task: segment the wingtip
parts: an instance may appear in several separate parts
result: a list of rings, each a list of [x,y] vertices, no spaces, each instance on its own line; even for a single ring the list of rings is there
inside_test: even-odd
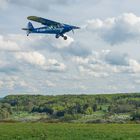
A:
[[[33,20],[39,17],[35,16],[28,16],[27,19],[29,20]]]
[[[35,16],[28,16],[27,19],[29,20],[33,17]]]

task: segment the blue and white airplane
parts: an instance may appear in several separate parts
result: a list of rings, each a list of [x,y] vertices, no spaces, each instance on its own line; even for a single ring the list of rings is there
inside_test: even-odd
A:
[[[44,25],[43,27],[35,28],[34,27],[31,22],[28,23],[27,28],[25,28],[21,29],[27,31],[27,35],[28,37],[30,33],[35,33],[50,34],[55,34],[56,39],[57,38],[62,37],[65,39],[63,40],[67,40],[67,36],[64,34],[70,31],[72,31],[74,34],[74,30],[76,29],[80,29],[80,27],[78,27],[74,26],[61,23],[46,19],[39,17],[34,16],[30,16],[26,18],[29,20],[34,21],[40,23]]]

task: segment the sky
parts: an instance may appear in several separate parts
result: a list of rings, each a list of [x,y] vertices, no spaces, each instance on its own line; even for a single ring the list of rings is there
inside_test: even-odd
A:
[[[140,1],[138,0],[69,0],[0,0],[0,81],[0,97],[1,97],[11,94],[40,94],[47,95],[70,94],[95,94],[118,93],[140,92],[140,88],[140,42],[140,7],[139,9]],[[80,30],[75,31],[75,35],[71,32],[67,34],[69,40],[65,41],[61,38],[57,40],[54,35],[31,34],[27,37],[25,32],[20,29],[26,27],[28,22],[27,16],[39,16],[57,21],[63,23],[65,23],[81,27]],[[32,22],[35,27],[39,27],[43,25]]]

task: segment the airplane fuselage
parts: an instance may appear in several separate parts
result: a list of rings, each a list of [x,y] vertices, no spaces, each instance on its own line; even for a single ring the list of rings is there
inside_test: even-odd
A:
[[[66,25],[63,27],[55,27],[51,26],[53,27],[48,26],[37,28],[33,28],[35,29],[30,30],[30,33],[39,33],[48,34],[52,34],[61,35],[72,30],[71,26],[66,26]]]

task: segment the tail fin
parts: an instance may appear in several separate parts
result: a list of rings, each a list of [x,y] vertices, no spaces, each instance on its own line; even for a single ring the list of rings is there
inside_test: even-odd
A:
[[[31,32],[35,29],[34,28],[31,22],[29,22],[27,26],[27,28],[22,28],[22,30],[25,30],[27,34],[28,37],[30,33],[33,33]]]
[[[30,21],[27,26],[28,30],[33,30],[34,28],[34,27]]]

